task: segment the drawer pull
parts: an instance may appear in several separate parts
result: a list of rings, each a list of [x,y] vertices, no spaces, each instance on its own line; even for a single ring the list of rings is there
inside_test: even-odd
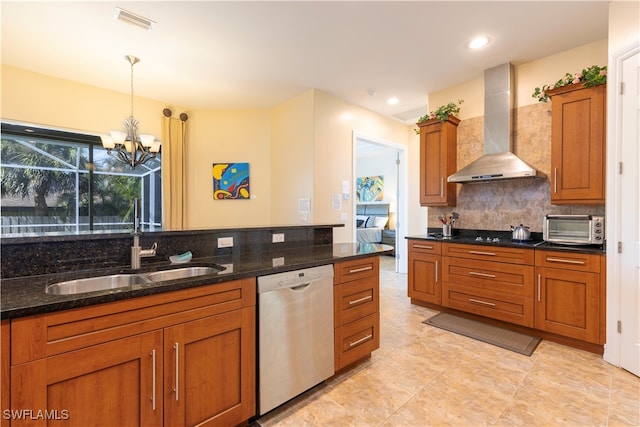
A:
[[[423,245],[415,244],[414,243],[413,248],[423,249],[427,249],[431,250],[435,248],[433,246],[429,246]]]
[[[537,291],[537,301],[540,302],[541,300],[541,274],[538,274]]]
[[[495,307],[496,304],[494,303],[487,302],[471,298],[469,298],[469,301],[473,303],[476,303],[488,306]]]
[[[570,264],[585,265],[585,262],[583,261],[575,260],[571,260],[555,258],[546,258],[547,261],[550,262],[565,263]]]
[[[350,268],[349,273],[350,274],[366,271],[372,270],[374,268],[371,266],[366,266],[368,267],[364,267],[351,270]]]
[[[175,394],[175,400],[178,401],[179,399],[179,390],[178,392],[179,386],[179,343],[176,342],[174,345],[175,355],[175,386],[174,390]]]
[[[363,297],[349,302],[350,305],[355,304],[368,300],[372,299],[372,296],[370,295]]]
[[[438,283],[438,262],[436,259],[435,264],[435,282]]]
[[[374,335],[370,334],[364,337],[353,342],[349,342],[349,347],[353,347],[359,344],[372,338],[373,336]]]
[[[482,255],[493,256],[497,255],[495,253],[479,251],[469,251],[470,254],[475,254]]]
[[[475,272],[472,271],[468,273],[470,274],[468,275],[477,276],[491,278],[495,278],[496,276],[492,274],[490,274]]]
[[[156,358],[155,349],[151,351],[152,363],[152,393],[151,397],[152,405],[152,410],[156,411]]]

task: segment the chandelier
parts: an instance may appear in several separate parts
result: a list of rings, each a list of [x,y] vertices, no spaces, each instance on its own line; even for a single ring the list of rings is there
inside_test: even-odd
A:
[[[110,136],[101,136],[102,145],[106,149],[108,154],[112,155],[120,161],[129,165],[133,168],[155,157],[160,150],[161,141],[156,141],[154,135],[144,134],[138,134],[138,122],[133,115],[133,66],[140,61],[137,57],[130,55],[126,55],[125,58],[130,63],[131,69],[131,114],[124,122],[125,131],[110,131]]]

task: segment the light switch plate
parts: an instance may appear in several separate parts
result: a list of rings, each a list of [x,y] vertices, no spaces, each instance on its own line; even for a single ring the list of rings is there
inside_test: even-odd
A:
[[[285,234],[283,233],[273,233],[272,236],[272,243],[280,243],[285,241]]]
[[[220,237],[222,238],[218,238],[218,248],[222,248],[233,247],[233,237]]]

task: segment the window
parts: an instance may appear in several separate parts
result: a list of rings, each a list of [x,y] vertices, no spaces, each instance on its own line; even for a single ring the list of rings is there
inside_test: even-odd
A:
[[[89,231],[133,230],[133,199],[140,198],[142,207],[142,223],[144,231],[161,229],[162,208],[161,185],[161,159],[159,155],[134,169],[110,156],[102,146],[99,137],[95,136],[3,123],[0,162],[1,184],[1,235],[55,232],[65,234],[70,234]]]

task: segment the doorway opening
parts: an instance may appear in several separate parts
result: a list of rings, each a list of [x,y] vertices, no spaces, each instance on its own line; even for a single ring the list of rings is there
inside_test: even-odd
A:
[[[399,273],[406,273],[407,267],[407,250],[405,241],[408,217],[407,210],[407,192],[408,172],[406,164],[407,147],[400,144],[353,132],[353,157],[354,161],[353,170],[354,175],[352,180],[353,188],[357,188],[358,179],[365,177],[382,177],[383,189],[383,196],[377,201],[358,200],[359,194],[354,190],[353,217],[355,222],[358,210],[358,205],[380,203],[388,206],[388,215],[389,219],[384,230],[384,239],[387,244],[393,240],[395,260],[395,271]],[[358,241],[356,224],[353,226],[353,241]],[[380,244],[383,237],[381,233]]]

